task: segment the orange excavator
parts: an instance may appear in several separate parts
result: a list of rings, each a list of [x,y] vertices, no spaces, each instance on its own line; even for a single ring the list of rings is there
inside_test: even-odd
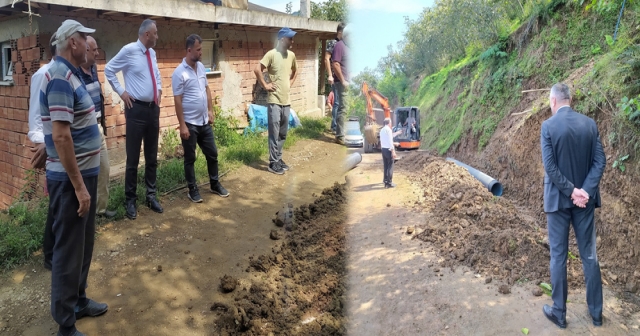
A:
[[[416,107],[401,107],[396,109],[395,113],[390,108],[387,98],[374,88],[370,88],[366,82],[363,82],[362,91],[367,101],[367,116],[364,131],[364,153],[370,153],[376,150],[380,150],[380,129],[383,127],[385,118],[390,118],[392,122],[392,129],[394,133],[394,144],[396,148],[407,150],[420,148],[420,110]],[[376,100],[381,106],[382,110],[373,108],[372,99]]]

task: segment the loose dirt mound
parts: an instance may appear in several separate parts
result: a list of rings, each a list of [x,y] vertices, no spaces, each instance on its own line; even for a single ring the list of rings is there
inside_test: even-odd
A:
[[[218,312],[217,335],[345,335],[343,311],[345,290],[345,237],[344,224],[346,201],[346,192],[345,185],[336,184],[331,188],[325,189],[320,197],[313,203],[294,209],[294,222],[293,231],[289,232],[282,228],[278,229],[283,241],[273,249],[272,254],[250,259],[250,267],[246,270],[254,275],[250,285],[240,287],[231,294],[234,304],[214,303],[210,309]]]
[[[414,153],[403,159],[398,167],[412,176],[412,180],[420,186],[423,191],[423,200],[415,206],[428,213],[427,222],[421,227],[425,230],[416,235],[418,239],[435,244],[443,260],[440,266],[451,267],[460,264],[467,265],[479,273],[487,274],[497,279],[512,284],[518,281],[549,281],[549,255],[546,230],[537,226],[534,219],[523,214],[507,199],[493,196],[486,188],[463,168],[439,158],[420,153]],[[573,286],[583,283],[580,261],[569,258],[568,267],[569,281]],[[416,167],[416,162],[427,164],[420,169]],[[578,255],[575,251],[571,255]]]

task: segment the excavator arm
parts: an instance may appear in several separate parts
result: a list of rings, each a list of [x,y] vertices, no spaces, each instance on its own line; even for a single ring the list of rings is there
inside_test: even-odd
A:
[[[375,123],[376,118],[373,109],[372,98],[380,104],[383,109],[385,118],[390,118],[391,114],[389,104],[387,98],[374,88],[370,89],[367,83],[363,81],[362,90],[363,94],[364,94],[367,101],[367,109],[369,121]]]

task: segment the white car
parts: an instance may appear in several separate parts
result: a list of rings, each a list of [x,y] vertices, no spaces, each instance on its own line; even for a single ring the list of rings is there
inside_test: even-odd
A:
[[[346,147],[363,147],[364,143],[364,139],[363,135],[359,129],[353,128],[349,128],[346,130],[346,134],[344,139]]]

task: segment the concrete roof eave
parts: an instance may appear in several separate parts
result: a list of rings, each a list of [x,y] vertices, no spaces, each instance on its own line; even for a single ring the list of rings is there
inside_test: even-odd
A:
[[[268,13],[208,5],[199,1],[189,0],[164,0],[162,6],[158,6],[155,0],[141,0],[128,2],[111,0],[38,0],[31,3],[35,3],[91,9],[108,12],[115,12],[189,20],[227,24],[272,27],[276,28],[286,26],[295,29],[335,34],[338,22],[310,19],[283,14]],[[13,0],[0,0],[0,8],[12,5]]]

